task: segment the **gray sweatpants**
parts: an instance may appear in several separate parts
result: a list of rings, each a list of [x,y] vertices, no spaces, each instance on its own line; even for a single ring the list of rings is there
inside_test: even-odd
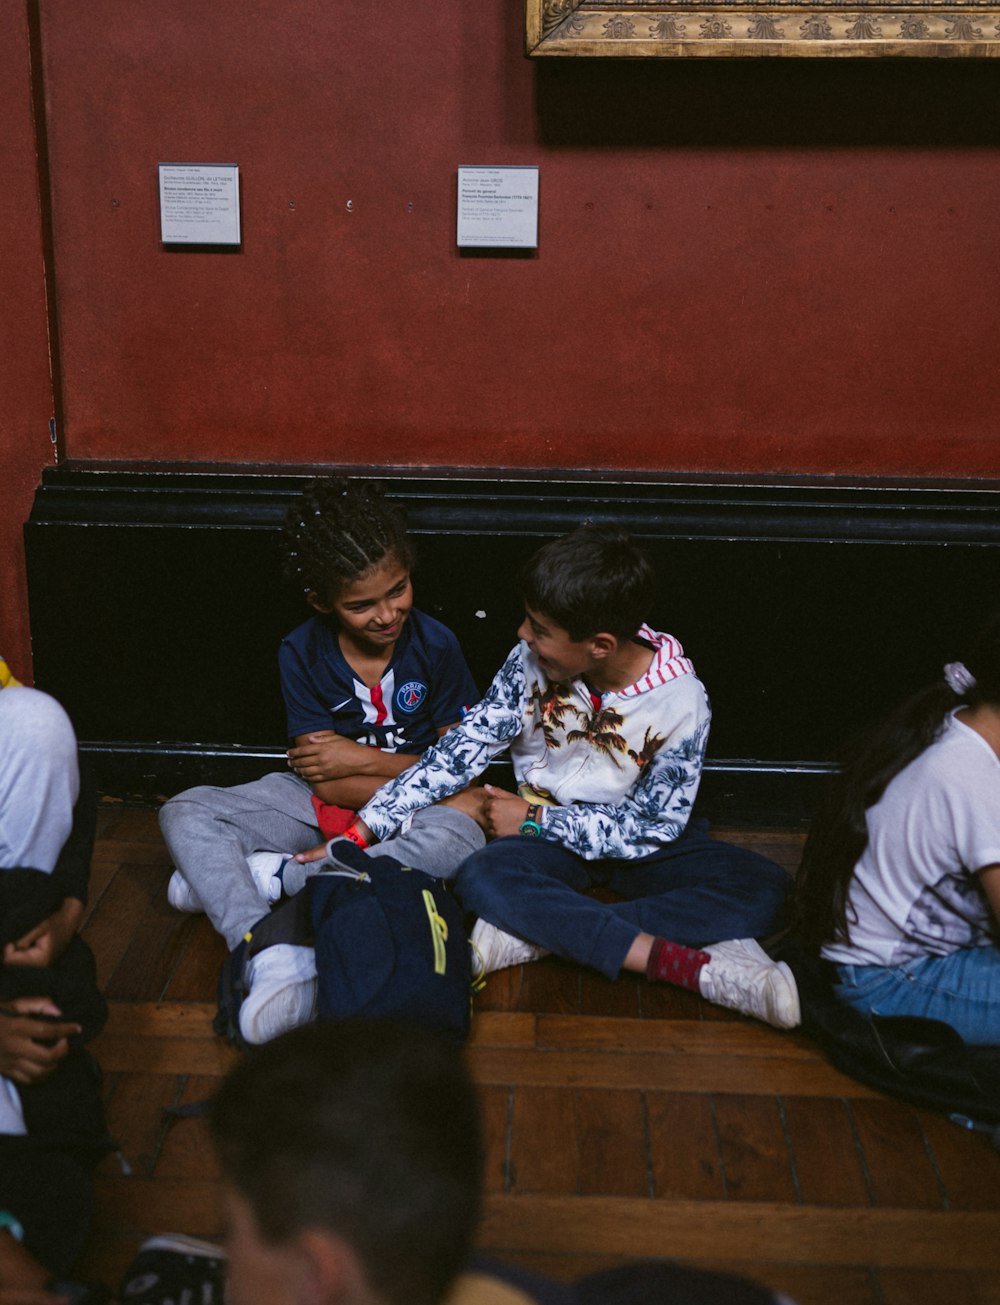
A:
[[[74,806],[79,792],[77,741],[67,713],[55,699],[37,689],[15,686],[0,690],[0,868],[28,867],[51,874],[72,828]]]
[[[250,783],[228,788],[201,786],[180,793],[160,808],[160,827],[175,866],[200,899],[210,920],[232,950],[270,909],[255,885],[246,858],[256,851],[273,851],[293,854],[313,848],[323,839],[315,820],[310,787],[291,772],[275,772]],[[416,813],[407,827],[371,849],[371,855],[386,855],[439,878],[452,878],[465,858],[485,844],[485,835],[473,819],[448,807],[432,807]],[[322,862],[303,867],[302,880],[320,871]]]

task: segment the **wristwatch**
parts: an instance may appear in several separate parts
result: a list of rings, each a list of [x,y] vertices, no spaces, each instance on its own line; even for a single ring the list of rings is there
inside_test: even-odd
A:
[[[539,804],[529,804],[526,817],[519,827],[519,834],[531,837],[540,837],[542,832],[541,824],[539,818],[541,808]]]

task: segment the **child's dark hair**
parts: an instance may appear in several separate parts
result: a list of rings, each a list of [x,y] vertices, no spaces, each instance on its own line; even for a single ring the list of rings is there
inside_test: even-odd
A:
[[[357,1256],[376,1295],[392,1305],[438,1305],[468,1255],[480,1211],[482,1166],[478,1102],[459,1050],[432,1033],[412,1026],[356,1020],[343,1022],[325,1021],[298,1028],[250,1052],[231,1072],[211,1102],[209,1120],[223,1173],[251,1208],[262,1237],[274,1245],[310,1228],[329,1231],[346,1242]]]
[[[314,591],[326,606],[335,602],[343,586],[367,574],[387,557],[395,558],[400,565],[410,570],[414,560],[412,547],[407,538],[402,511],[387,501],[379,487],[371,482],[331,477],[311,483],[288,511],[282,534],[285,579],[304,592]]]
[[[587,523],[568,534],[543,546],[529,561],[521,574],[521,590],[525,605],[564,628],[574,642],[604,631],[622,639],[630,638],[649,617],[655,594],[655,573],[647,553],[620,527]]]
[[[828,942],[850,940],[846,907],[849,885],[857,862],[868,843],[866,811],[880,800],[892,779],[937,739],[950,712],[959,706],[1000,705],[1000,615],[998,611],[978,635],[963,662],[946,667],[947,676],[918,692],[873,728],[863,733],[846,751],[840,773],[830,782],[805,844],[795,887],[796,929],[802,944],[815,951]]]

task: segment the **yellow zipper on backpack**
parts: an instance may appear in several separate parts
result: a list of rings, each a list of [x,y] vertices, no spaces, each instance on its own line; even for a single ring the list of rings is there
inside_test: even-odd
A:
[[[435,898],[430,890],[424,889],[422,893],[429,921],[434,950],[434,969],[436,974],[443,975],[446,971],[446,951],[445,946],[448,936],[448,925],[444,918],[437,912]]]

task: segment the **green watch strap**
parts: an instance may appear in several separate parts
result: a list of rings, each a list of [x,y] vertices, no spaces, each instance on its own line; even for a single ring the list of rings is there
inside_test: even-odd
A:
[[[542,828],[539,818],[540,812],[540,808],[539,804],[531,804],[528,808],[525,820],[521,824],[519,828],[519,833],[524,836],[535,837],[540,837],[542,833]]]

